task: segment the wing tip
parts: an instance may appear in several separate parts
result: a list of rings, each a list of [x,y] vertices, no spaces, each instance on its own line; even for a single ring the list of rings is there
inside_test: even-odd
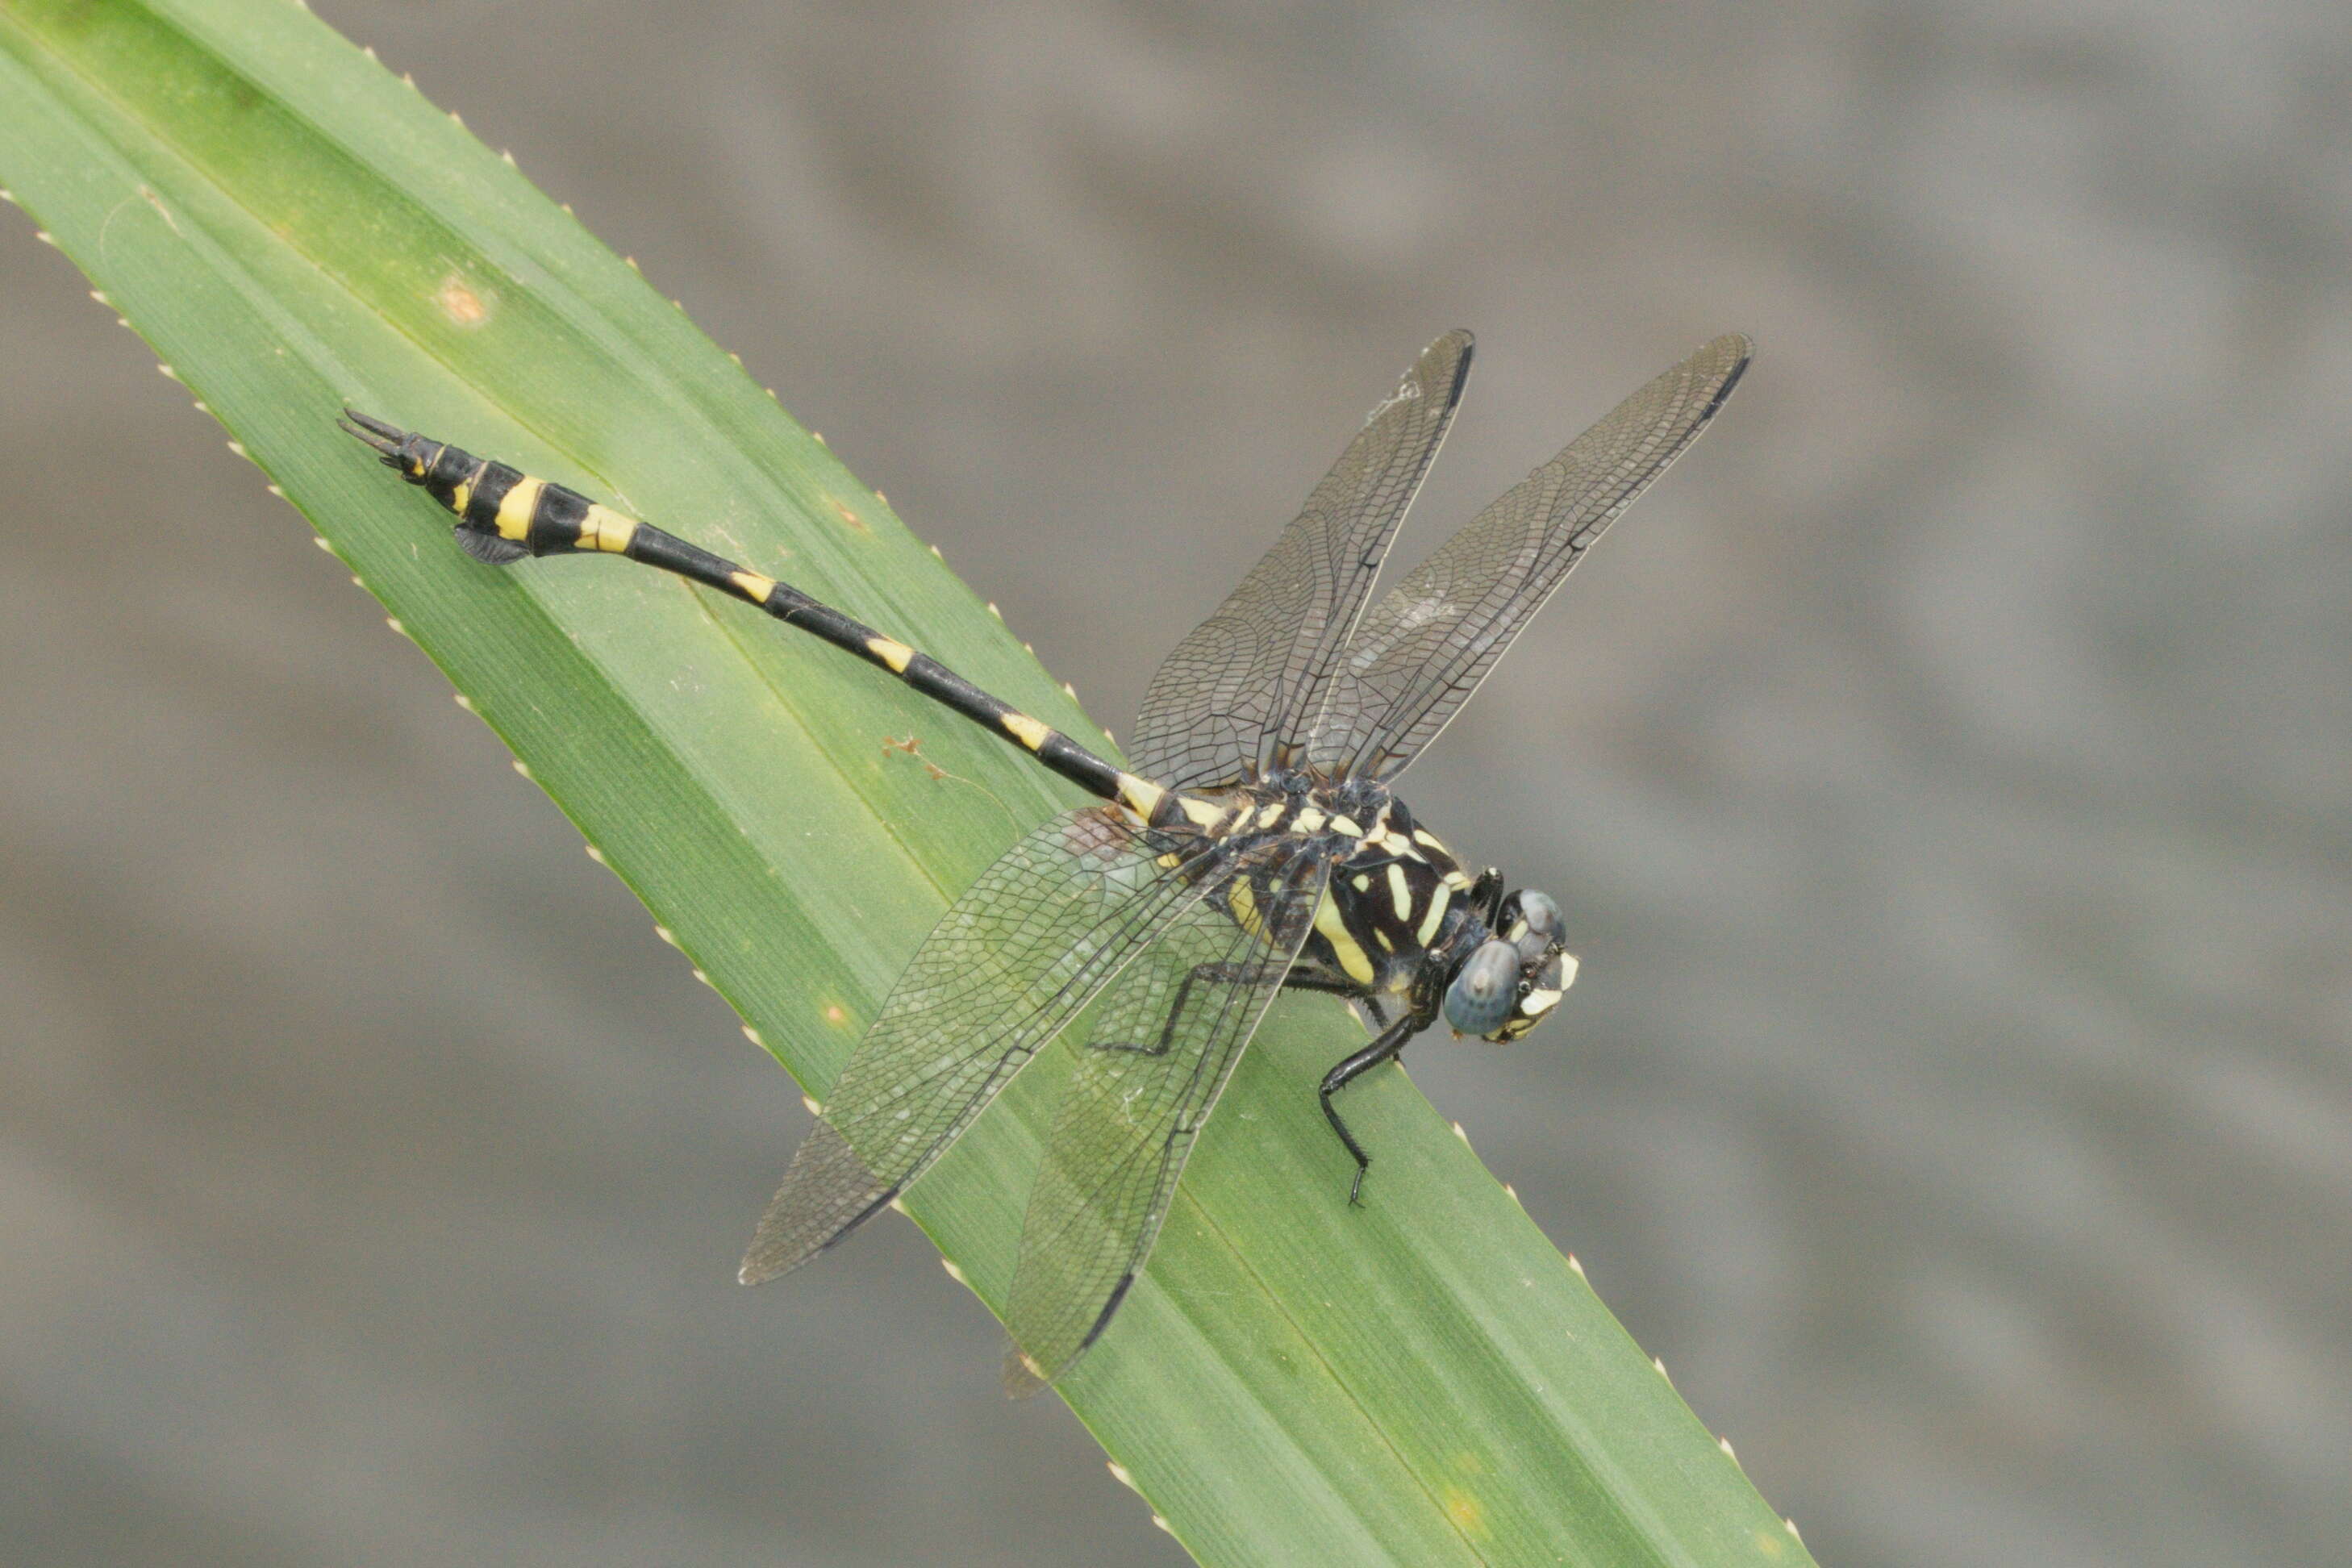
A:
[[[812,1247],[799,1244],[781,1245],[786,1238],[772,1236],[764,1221],[740,1263],[737,1272],[738,1283],[746,1286],[757,1286],[790,1272],[822,1250],[829,1242]]]
[[[1008,1397],[1024,1401],[1052,1385],[1082,1358],[1101,1338],[1139,1277],[1137,1269],[1130,1268],[1118,1279],[1076,1347],[1060,1359],[1057,1364],[1048,1368],[1008,1333],[1002,1378]]]
[[[1454,344],[1454,362],[1449,385],[1444,390],[1442,404],[1447,410],[1458,406],[1465,394],[1475,350],[1475,336],[1469,329],[1457,327],[1441,334],[1431,345],[1429,353],[1436,351],[1440,345]]]
[[[796,1185],[789,1171],[784,1184],[761,1217],[736,1274],[740,1284],[756,1286],[792,1271],[838,1243],[896,1200],[905,1189],[907,1183],[874,1187],[858,1195],[858,1208],[845,1219],[835,1218],[845,1205],[837,1202],[818,1205],[814,1217],[805,1200],[808,1190]]]
[[[1708,341],[1681,369],[1696,369],[1703,367],[1718,379],[1706,405],[1695,424],[1693,435],[1713,418],[1728,399],[1755,359],[1757,349],[1754,340],[1745,333],[1733,331]]]
[[[1007,1397],[1017,1401],[1030,1399],[1051,1385],[1055,1374],[1045,1367],[1015,1342],[1008,1340],[1003,1369],[1003,1385]]]

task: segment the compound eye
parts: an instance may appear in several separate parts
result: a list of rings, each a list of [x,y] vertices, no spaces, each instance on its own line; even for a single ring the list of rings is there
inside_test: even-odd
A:
[[[1516,942],[1524,959],[1532,963],[1539,961],[1560,942],[1564,924],[1559,905],[1547,894],[1530,889],[1518,890],[1504,911],[1502,930]]]
[[[1464,965],[1444,995],[1444,1013],[1450,1026],[1460,1034],[1488,1037],[1500,1029],[1515,1009],[1521,963],[1518,950],[1512,942],[1496,940],[1481,944]]]

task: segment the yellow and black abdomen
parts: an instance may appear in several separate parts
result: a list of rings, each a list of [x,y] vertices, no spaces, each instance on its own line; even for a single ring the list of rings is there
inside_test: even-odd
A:
[[[476,458],[455,447],[442,446],[417,468],[413,479],[457,517],[457,540],[470,554],[493,564],[506,564],[524,557],[588,551],[629,554],[642,524],[566,487],[531,476],[502,463]]]
[[[454,531],[459,545],[479,561],[503,566],[528,557],[583,552],[617,554],[725,593],[857,657],[1034,754],[1045,766],[1099,796],[1118,802],[1146,819],[1175,819],[1191,809],[1183,796],[1117,767],[1053,728],[979,689],[947,667],[796,589],[562,486],[347,408],[343,426],[407,480],[424,489],[459,520]]]

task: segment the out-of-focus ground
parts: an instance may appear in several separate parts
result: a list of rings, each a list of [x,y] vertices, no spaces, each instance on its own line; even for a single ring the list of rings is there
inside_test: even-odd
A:
[[[782,394],[1122,733],[1153,664],[1244,569],[1423,341],[1457,322],[1482,332],[1481,374],[1402,551],[1411,557],[1645,377],[1718,330],[1751,331],[1764,356],[1723,422],[1596,556],[1411,781],[1423,819],[1567,904],[1585,976],[1556,1023],[1511,1051],[1426,1041],[1411,1065],[1828,1564],[2321,1564],[2352,1535],[2352,16],[2336,5],[1561,8],[1540,3],[1349,6],[319,5],[519,163]],[[0,242],[0,1558],[9,1563],[1042,1563],[1179,1561],[1063,1409],[997,1394],[994,1327],[908,1226],[889,1222],[782,1287],[740,1290],[731,1263],[803,1120],[796,1095],[419,657],[13,212]]]

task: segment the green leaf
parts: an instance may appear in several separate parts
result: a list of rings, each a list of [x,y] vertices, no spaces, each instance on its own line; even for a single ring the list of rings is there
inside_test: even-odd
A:
[[[804,1084],[824,1085],[947,898],[1071,795],[1017,754],[831,649],[659,574],[582,560],[487,571],[450,547],[443,517],[332,428],[344,402],[576,484],[840,605],[1066,729],[1090,734],[1074,703],[881,503],[646,282],[456,123],[297,6],[278,0],[11,0],[0,5],[0,177],[495,729],[764,1043]],[[1564,1260],[1402,1078],[1382,1072],[1351,1093],[1357,1123],[1381,1153],[1363,1210],[1345,1207],[1347,1166],[1313,1104],[1315,1077],[1362,1035],[1333,1003],[1281,1002],[1204,1139],[1151,1267],[1107,1340],[1059,1389],[1176,1536],[1205,1563],[1804,1563],[1806,1552]],[[1040,1067],[919,1186],[908,1205],[984,1300],[1001,1303],[1055,1069]]]

